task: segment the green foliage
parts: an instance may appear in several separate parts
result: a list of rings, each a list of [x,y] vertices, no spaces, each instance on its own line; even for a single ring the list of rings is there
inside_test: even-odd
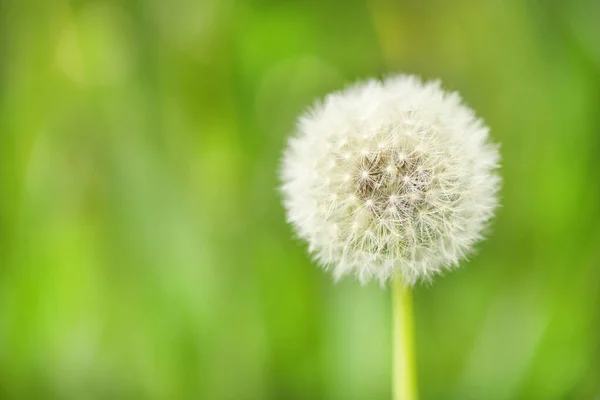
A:
[[[390,397],[390,291],[348,280],[333,285],[330,276],[313,265],[285,222],[277,188],[280,153],[297,115],[315,98],[357,79],[402,71],[442,79],[450,89],[457,89],[492,128],[492,139],[503,144],[503,204],[490,235],[471,262],[415,292],[419,390],[423,399],[589,399],[600,394],[600,312],[600,182],[599,178],[600,8],[593,0],[547,3],[518,1],[394,2],[385,0],[336,2],[193,0],[81,1],[0,1],[0,397],[82,399],[382,399]]]

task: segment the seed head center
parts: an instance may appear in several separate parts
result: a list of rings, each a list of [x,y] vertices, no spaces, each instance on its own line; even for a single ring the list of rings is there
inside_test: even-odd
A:
[[[356,195],[371,212],[377,215],[386,210],[397,210],[405,213],[407,207],[414,209],[424,193],[429,189],[431,171],[425,164],[423,155],[418,152],[407,152],[402,149],[380,149],[377,153],[362,154],[359,159],[354,180],[356,191]]]

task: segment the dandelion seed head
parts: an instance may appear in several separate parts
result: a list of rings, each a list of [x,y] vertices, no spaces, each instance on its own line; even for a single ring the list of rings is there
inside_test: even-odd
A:
[[[383,283],[398,275],[409,285],[456,266],[458,261],[468,255],[479,240],[496,207],[500,178],[497,172],[500,157],[496,146],[488,141],[488,129],[460,99],[456,93],[443,92],[438,81],[424,83],[414,76],[401,75],[381,82],[374,80],[356,84],[342,91],[330,94],[299,119],[296,132],[290,139],[282,161],[281,187],[288,220],[301,238],[309,243],[309,250],[322,266],[332,270],[335,279],[354,273],[362,283],[376,278]]]

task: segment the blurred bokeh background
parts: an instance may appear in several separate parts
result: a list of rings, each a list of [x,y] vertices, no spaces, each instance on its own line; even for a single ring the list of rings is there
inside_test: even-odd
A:
[[[374,283],[363,288],[350,278],[334,285],[329,275],[314,266],[286,223],[277,190],[279,156],[297,116],[316,98],[358,79],[403,71],[443,80],[447,88],[457,90],[491,127],[493,140],[503,143],[503,203],[488,239],[462,268],[415,290],[419,388],[422,399],[600,399],[600,1],[566,1],[478,0],[399,2],[383,0],[310,1],[156,0],[0,0],[0,399],[385,399],[390,397],[390,292]]]

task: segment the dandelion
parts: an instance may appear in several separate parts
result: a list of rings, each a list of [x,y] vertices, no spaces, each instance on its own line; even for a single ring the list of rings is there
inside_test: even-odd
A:
[[[382,283],[394,278],[392,298],[393,326],[393,391],[395,400],[415,400],[417,396],[414,351],[411,286],[420,280],[430,280],[435,275],[453,267],[470,253],[480,239],[497,205],[499,153],[497,147],[488,140],[488,129],[462,101],[458,93],[442,91],[439,81],[425,83],[413,76],[401,75],[381,82],[373,80],[358,84],[327,96],[299,119],[296,133],[290,139],[283,158],[282,175],[282,192],[288,220],[307,243],[311,254],[325,269],[331,269],[336,280],[353,273],[363,283],[375,278]]]
[[[336,280],[353,273],[363,283],[375,278],[383,283],[398,276],[405,285],[412,285],[419,280],[430,280],[432,276],[455,266],[471,252],[495,210],[500,179],[496,171],[499,161],[498,147],[488,141],[488,129],[462,101],[457,93],[443,91],[438,81],[424,83],[414,76],[402,75],[381,81],[373,80],[358,84],[327,96],[299,119],[296,133],[291,137],[283,158],[282,175],[282,191],[288,220],[301,238],[308,243],[309,251],[324,268],[331,269]]]

